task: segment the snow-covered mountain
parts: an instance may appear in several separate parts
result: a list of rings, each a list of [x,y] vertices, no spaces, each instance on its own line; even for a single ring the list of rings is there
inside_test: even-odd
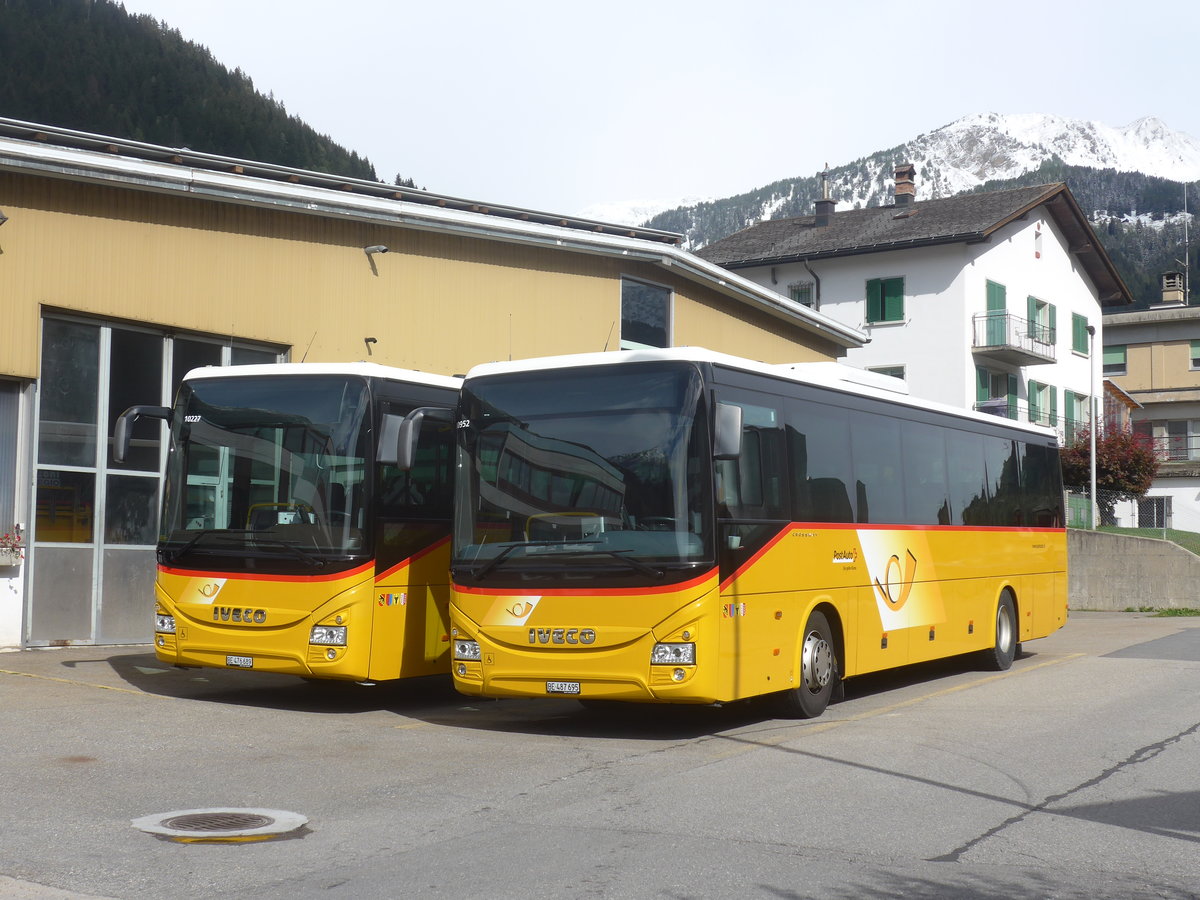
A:
[[[986,181],[1019,177],[1056,158],[1066,165],[1140,173],[1176,181],[1200,181],[1200,139],[1173,130],[1157,118],[1145,117],[1123,127],[1053,115],[985,113],[967,116],[899,146],[874,153],[830,170],[830,192],[841,209],[890,203],[895,163],[910,162],[916,166],[918,199],[948,196],[978,187]],[[734,204],[742,215],[727,217],[732,230],[758,220],[810,213],[817,182],[812,176],[789,178],[741,196],[724,200],[605,203],[585,212],[586,217],[629,224],[650,224],[687,233],[691,246],[699,246],[722,235],[696,229],[687,216],[659,215],[669,210],[678,211],[716,204]]]
[[[920,195],[926,197],[948,196],[974,188],[989,180],[1015,178],[1037,168],[1055,156],[1068,165],[1139,173],[1180,181],[1200,181],[1200,140],[1170,128],[1158,118],[1146,117],[1119,128],[1096,122],[1049,115],[1001,115],[991,113],[968,116],[915,139],[896,149],[923,174]]]

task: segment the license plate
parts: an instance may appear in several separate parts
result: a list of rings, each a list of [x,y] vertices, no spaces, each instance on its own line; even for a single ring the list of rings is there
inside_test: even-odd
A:
[[[576,695],[580,693],[580,682],[574,681],[548,681],[546,684],[546,692],[549,694],[574,694]]]
[[[227,666],[245,668],[253,668],[254,661],[252,657],[242,656],[228,655],[226,659]]]

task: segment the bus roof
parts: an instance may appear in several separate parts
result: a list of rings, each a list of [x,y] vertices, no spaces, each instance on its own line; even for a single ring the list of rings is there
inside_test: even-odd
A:
[[[658,361],[684,361],[713,364],[779,379],[871,398],[898,405],[948,414],[973,421],[1015,428],[1045,437],[1055,436],[1055,429],[910,396],[906,384],[899,379],[836,362],[820,362],[768,364],[698,347],[675,347],[671,348],[595,352],[475,365],[467,372],[466,380],[495,375],[588,366],[613,365]]]
[[[458,390],[462,383],[462,378],[387,366],[365,362],[346,362],[342,363],[283,363],[230,366],[207,366],[190,370],[185,376],[184,381],[211,378],[232,378],[264,376],[329,375],[354,375],[379,378]]]

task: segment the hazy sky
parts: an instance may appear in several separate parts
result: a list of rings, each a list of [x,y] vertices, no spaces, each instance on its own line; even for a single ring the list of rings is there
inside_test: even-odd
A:
[[[205,47],[228,68],[239,68],[313,128],[371,160],[381,181],[402,175],[435,192],[573,215],[601,202],[726,196],[854,160],[977,112],[1056,114],[1121,126],[1148,114],[1200,138],[1200,87],[1171,46],[1200,36],[1200,3],[1195,0],[982,0],[845,0],[841,2],[604,0],[598,3],[567,0],[340,0],[122,0],[131,13],[149,13]]]

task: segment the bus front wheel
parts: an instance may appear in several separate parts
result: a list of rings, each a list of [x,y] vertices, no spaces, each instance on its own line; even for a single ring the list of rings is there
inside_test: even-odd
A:
[[[993,671],[1003,671],[1009,669],[1018,652],[1016,607],[1011,593],[1005,589],[1000,598],[996,613],[994,637],[994,646],[981,652],[981,660],[984,668]]]
[[[797,688],[784,692],[779,697],[781,710],[785,715],[795,718],[814,718],[823,714],[840,682],[838,661],[832,631],[824,614],[815,610],[810,616],[803,632],[800,650],[800,683]]]

